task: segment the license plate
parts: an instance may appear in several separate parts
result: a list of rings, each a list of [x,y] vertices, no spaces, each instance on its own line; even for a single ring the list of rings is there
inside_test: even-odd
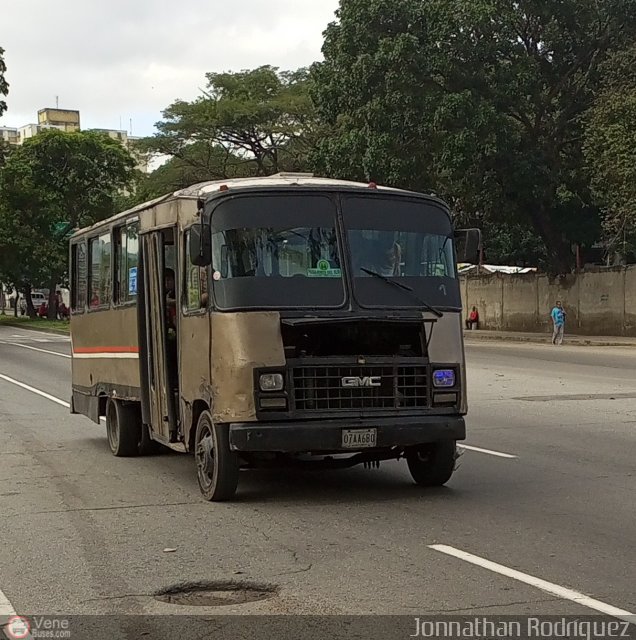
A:
[[[371,448],[377,446],[377,428],[370,428],[368,429],[346,429],[342,430],[342,448]]]

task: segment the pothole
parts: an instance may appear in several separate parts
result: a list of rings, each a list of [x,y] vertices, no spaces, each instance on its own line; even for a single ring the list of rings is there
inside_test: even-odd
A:
[[[223,581],[225,582],[185,583],[172,586],[155,594],[155,599],[165,603],[184,606],[192,606],[213,607],[243,604],[265,600],[274,596],[278,591],[278,586],[259,583]]]

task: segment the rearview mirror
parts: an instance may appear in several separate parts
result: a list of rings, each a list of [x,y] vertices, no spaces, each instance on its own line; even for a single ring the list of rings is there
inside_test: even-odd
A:
[[[190,260],[193,265],[203,267],[208,266],[211,262],[211,230],[208,224],[202,223],[194,226],[190,229],[189,248]]]
[[[457,263],[463,263],[478,264],[480,260],[481,242],[481,231],[478,229],[464,229],[455,231],[455,243],[457,259]]]

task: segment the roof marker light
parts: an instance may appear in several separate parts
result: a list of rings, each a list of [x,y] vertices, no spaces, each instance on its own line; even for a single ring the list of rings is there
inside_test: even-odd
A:
[[[222,192],[229,191],[229,186],[225,184],[219,187],[219,191]]]
[[[377,189],[378,187],[376,183],[374,182],[369,182],[368,187],[372,189]]]

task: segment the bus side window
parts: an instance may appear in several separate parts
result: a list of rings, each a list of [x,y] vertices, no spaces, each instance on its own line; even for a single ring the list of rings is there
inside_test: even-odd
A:
[[[123,227],[116,228],[114,232],[116,253],[115,264],[115,276],[114,280],[116,288],[115,295],[115,302],[120,304],[136,300],[137,289],[138,245],[138,223],[133,223]]]
[[[89,304],[90,308],[95,308],[109,305],[111,293],[111,244],[110,231],[97,237],[90,239],[89,244],[90,269],[89,278],[90,299]]]
[[[71,294],[71,308],[74,313],[83,313],[86,305],[87,277],[87,268],[86,243],[84,239],[72,245],[72,271]]]

